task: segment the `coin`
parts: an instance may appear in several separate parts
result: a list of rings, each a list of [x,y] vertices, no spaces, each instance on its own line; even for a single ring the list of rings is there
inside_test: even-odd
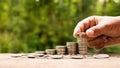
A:
[[[64,49],[57,49],[57,52],[66,52],[66,50]]]
[[[53,59],[62,59],[64,57],[61,55],[51,55],[50,57]]]
[[[92,56],[96,59],[102,59],[111,57],[107,54],[97,54]]]
[[[67,46],[59,45],[55,47],[57,48],[55,49],[65,49],[66,47]]]
[[[50,56],[48,55],[45,55],[43,56],[45,60],[46,59]]]
[[[82,38],[88,38],[88,37],[85,32],[81,32],[80,34],[79,32],[79,36]]]
[[[86,38],[87,40],[91,40],[96,39],[92,37],[88,37],[86,33],[85,32],[81,32],[79,33],[78,33],[81,39],[82,38]]]
[[[29,58],[35,58],[37,57],[33,54],[30,54],[26,56]]]
[[[72,59],[83,59],[85,57],[82,55],[76,55],[72,56]]]

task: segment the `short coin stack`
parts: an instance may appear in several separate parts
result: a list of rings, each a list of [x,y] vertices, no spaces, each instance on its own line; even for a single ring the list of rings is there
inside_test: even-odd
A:
[[[88,52],[88,48],[87,47],[88,45],[87,40],[86,36],[87,38],[87,36],[85,32],[81,32],[80,34],[79,32],[79,36],[77,40],[78,44],[78,50],[79,54],[84,55],[86,55]]]
[[[46,49],[46,51],[45,51],[47,55],[54,55],[56,51],[55,49]]]
[[[66,53],[66,46],[61,45],[58,45],[57,47],[56,45],[57,55],[65,55]]]
[[[69,55],[73,55],[77,54],[77,42],[68,42],[66,43],[67,47],[67,50]]]

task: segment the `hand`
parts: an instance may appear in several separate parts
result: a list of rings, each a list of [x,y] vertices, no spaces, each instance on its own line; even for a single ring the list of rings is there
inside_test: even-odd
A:
[[[93,37],[96,39],[88,41],[92,47],[94,46],[96,48],[100,48],[100,46],[102,47],[106,47],[111,46],[111,45],[120,43],[120,17],[116,17],[104,16],[92,16],[90,17],[89,17],[83,20],[78,23],[74,30],[73,36],[76,38],[77,38],[79,32],[86,32],[87,36],[89,37]],[[97,44],[99,45],[96,45]]]

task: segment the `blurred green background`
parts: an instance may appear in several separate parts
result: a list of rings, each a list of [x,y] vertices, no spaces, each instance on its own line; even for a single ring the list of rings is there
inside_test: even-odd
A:
[[[120,14],[120,0],[0,0],[0,52],[3,53],[12,53],[29,52],[33,52],[39,50],[44,50],[47,48],[55,48],[56,45],[61,44],[65,45],[67,41],[76,41],[76,39],[72,36],[74,28],[79,21],[89,16],[94,15],[102,15],[119,16]],[[120,53],[120,46],[116,46],[114,47],[106,48],[102,50],[102,52],[107,53]]]

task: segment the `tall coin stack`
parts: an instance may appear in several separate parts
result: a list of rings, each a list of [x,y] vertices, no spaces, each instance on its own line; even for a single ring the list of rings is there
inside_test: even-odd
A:
[[[66,42],[68,54],[70,55],[74,55],[77,54],[77,42]]]
[[[89,52],[88,51],[87,45],[88,46],[87,40],[87,36],[85,32],[81,32],[80,34],[79,32],[79,37],[77,38],[78,46],[78,50],[79,54],[84,55],[85,55]]]
[[[65,55],[66,53],[66,46],[61,45],[58,45],[57,47],[56,45],[57,55]]]

